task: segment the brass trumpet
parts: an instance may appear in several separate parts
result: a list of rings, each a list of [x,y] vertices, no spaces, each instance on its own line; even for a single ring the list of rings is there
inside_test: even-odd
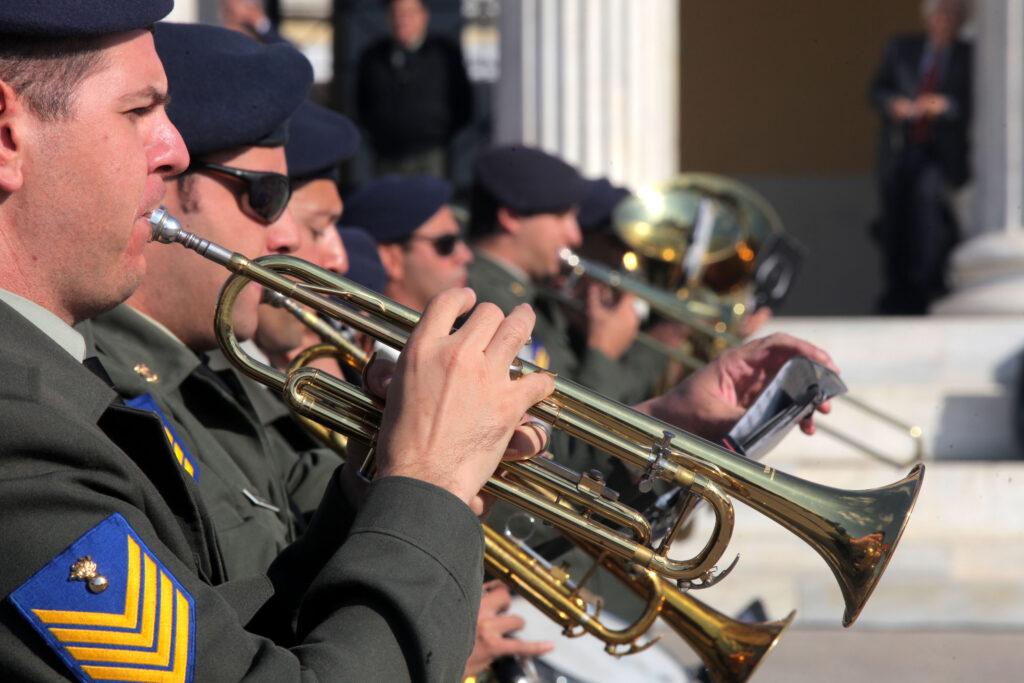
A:
[[[583,515],[574,529],[583,540],[661,574],[698,582],[707,579],[728,542],[732,524],[732,507],[722,492],[727,492],[786,527],[811,545],[833,570],[846,602],[843,624],[849,626],[862,610],[892,556],[919,493],[924,467],[918,464],[905,478],[877,490],[845,491],[808,482],[748,460],[661,421],[610,400],[557,376],[554,394],[529,410],[531,414],[642,470],[644,481],[660,478],[706,499],[716,514],[716,531],[699,554],[688,561],[668,559],[668,547],[679,528],[679,523],[656,550],[617,534],[612,538]],[[246,374],[284,393],[289,404],[299,412],[340,431],[373,439],[381,409],[379,403],[342,381],[308,367],[289,375],[255,362],[241,348],[233,332],[232,311],[234,300],[251,279],[401,350],[420,314],[302,260],[284,256],[267,256],[254,261],[187,232],[162,209],[151,214],[153,239],[167,243],[177,242],[228,268],[234,275],[226,282],[217,306],[216,333],[223,350]],[[517,361],[509,371],[515,376],[543,370],[529,363]],[[551,519],[562,521],[564,508],[548,505]],[[340,304],[324,297],[327,293],[346,303]]]
[[[551,566],[528,547],[485,526],[485,566],[488,572],[501,579],[564,629],[564,635],[574,637],[589,633],[606,643],[606,651],[616,656],[635,654],[655,644],[659,638],[639,642],[659,616],[698,654],[716,683],[734,682],[739,683],[748,679],[777,642],[794,617],[793,611],[781,622],[747,623],[730,618],[664,581],[651,571],[634,568],[616,558],[581,542],[579,546],[646,603],[643,613],[631,624],[620,630],[612,630],[600,622],[600,606],[591,606],[591,612],[579,586],[574,584],[563,569]]]
[[[602,264],[582,258],[567,248],[560,251],[560,260],[577,276],[586,276],[604,284],[619,292],[627,292],[648,303],[652,309],[667,318],[687,326],[713,339],[715,347],[722,349],[742,345],[741,339],[727,332],[724,324],[695,311],[692,304],[637,278],[629,277]],[[816,424],[821,431],[862,451],[874,458],[895,466],[906,466],[923,459],[922,430],[918,426],[907,423],[849,394],[839,394],[835,399],[890,425],[911,440],[911,454],[906,460],[899,460],[858,438],[824,422]],[[670,347],[654,337],[640,332],[637,338],[638,342],[692,370],[700,369],[708,362],[681,349]],[[568,298],[555,295],[562,304],[572,305]]]

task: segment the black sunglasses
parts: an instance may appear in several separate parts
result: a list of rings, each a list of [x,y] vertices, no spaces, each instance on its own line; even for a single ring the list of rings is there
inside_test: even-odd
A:
[[[445,234],[437,237],[423,236],[410,236],[407,240],[412,241],[418,240],[427,241],[431,243],[438,256],[449,256],[454,252],[456,245],[463,241],[461,234],[455,233],[453,234]]]
[[[244,182],[246,186],[246,200],[241,207],[253,217],[271,224],[278,219],[287,207],[292,191],[291,183],[287,176],[273,172],[264,172],[241,169],[200,161],[193,161],[187,172],[210,171],[229,176]]]

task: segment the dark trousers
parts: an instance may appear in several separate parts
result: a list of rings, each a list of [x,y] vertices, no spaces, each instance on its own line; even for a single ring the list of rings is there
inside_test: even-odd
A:
[[[947,293],[946,272],[949,256],[958,239],[958,228],[948,200],[948,185],[929,145],[908,145],[881,178],[882,215],[875,224],[873,232],[883,251],[884,290],[878,304],[878,311],[883,314],[898,315],[914,315],[926,313],[931,302]]]

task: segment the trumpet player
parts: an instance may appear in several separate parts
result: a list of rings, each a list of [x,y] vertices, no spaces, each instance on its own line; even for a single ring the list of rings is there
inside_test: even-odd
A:
[[[473,256],[463,239],[454,216],[448,205],[452,194],[452,186],[448,181],[432,176],[397,176],[391,175],[372,181],[362,187],[348,199],[345,217],[347,223],[366,227],[376,241],[379,255],[387,275],[384,295],[421,312],[432,297],[447,288],[467,286],[467,267]]]
[[[543,290],[561,271],[559,252],[565,248],[579,248],[582,238],[576,214],[589,189],[576,170],[560,159],[536,149],[519,146],[504,146],[484,151],[474,162],[469,227],[469,236],[475,257],[469,268],[469,283],[481,300],[495,302],[504,312],[523,302],[533,304],[538,316],[531,361],[618,400],[622,400],[616,365],[635,339],[640,321],[628,295],[614,302],[606,302],[596,286],[586,293],[586,335],[577,352],[570,341],[568,321],[558,306],[543,294]]]
[[[172,8],[169,0],[118,3],[54,0],[47,3],[7,3],[0,7],[0,306],[0,451],[5,455],[0,481],[0,585],[6,608],[0,615],[0,669],[15,680],[163,678],[216,681],[326,679],[451,680],[461,674],[472,643],[479,600],[482,541],[473,508],[480,485],[490,476],[526,407],[551,390],[549,377],[512,383],[506,369],[532,327],[532,314],[524,307],[507,318],[486,307],[459,333],[448,335],[453,320],[475,303],[472,294],[458,289],[433,301],[408,350],[411,360],[395,369],[378,450],[379,473],[358,511],[346,504],[336,475],[300,544],[291,544],[269,569],[240,582],[230,582],[212,509],[199,487],[205,473],[173,442],[167,422],[149,406],[129,407],[108,387],[109,378],[97,362],[82,363],[88,345],[72,326],[115,306],[161,268],[158,246],[146,248],[150,216],[189,164],[188,151],[166,112],[169,88],[161,57],[174,75],[176,50],[196,82],[176,91],[176,123],[188,130],[190,98],[223,104],[192,109],[191,124],[202,123],[208,136],[190,139],[197,160],[268,173],[285,171],[280,146],[256,146],[279,127],[305,94],[292,94],[312,73],[289,48],[262,48],[211,27],[149,27]],[[252,229],[262,234],[274,213],[248,182],[194,166],[191,214],[214,205],[261,216]],[[218,120],[234,130],[224,149],[201,147],[221,139]],[[202,316],[204,298],[184,296],[184,306]],[[167,377],[141,370],[157,386]]]

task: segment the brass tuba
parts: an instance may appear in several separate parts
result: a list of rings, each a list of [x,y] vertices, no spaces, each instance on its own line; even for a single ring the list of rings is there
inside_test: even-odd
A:
[[[531,414],[641,470],[644,480],[662,479],[706,499],[717,513],[716,532],[694,559],[679,562],[668,557],[671,532],[657,549],[596,529],[585,514],[573,528],[581,538],[641,566],[689,580],[705,580],[728,543],[733,511],[723,492],[731,494],[803,538],[826,561],[838,581],[845,600],[844,625],[850,626],[864,607],[895,550],[919,493],[924,467],[917,464],[905,478],[878,489],[848,491],[815,484],[750,461],[666,423],[608,399],[563,378],[555,377],[555,393],[529,410]],[[308,367],[288,376],[253,359],[241,349],[233,331],[232,313],[235,299],[252,280],[374,337],[395,348],[402,349],[420,314],[300,259],[286,256],[266,256],[254,261],[189,233],[162,209],[150,216],[155,241],[178,243],[228,268],[232,273],[222,291],[216,314],[216,334],[223,350],[245,374],[284,393],[287,402],[298,412],[346,433],[372,438],[379,426],[381,404],[345,382]],[[517,361],[509,371],[515,376],[542,370],[530,363]],[[551,509],[549,521],[561,522],[563,509]],[[341,300],[343,305],[324,297],[325,293]]]
[[[639,256],[646,259],[651,281],[670,292],[706,288],[721,298],[738,293],[749,286],[758,253],[772,235],[782,233],[782,222],[769,202],[751,188],[728,177],[707,173],[683,173],[656,187],[643,187],[614,207],[612,222],[616,234]]]

